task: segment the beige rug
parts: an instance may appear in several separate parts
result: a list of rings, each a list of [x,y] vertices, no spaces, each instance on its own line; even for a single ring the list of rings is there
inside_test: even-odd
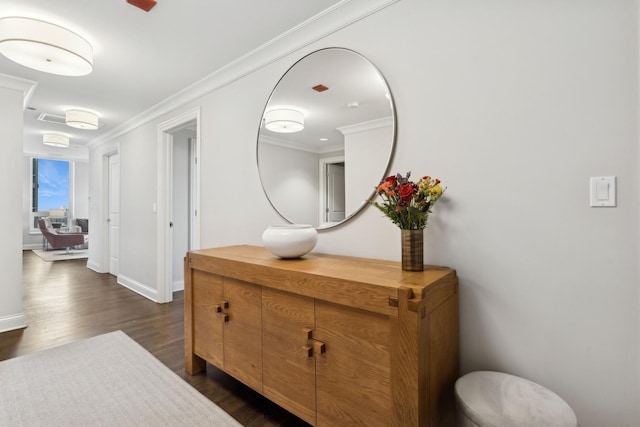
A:
[[[77,259],[88,258],[88,249],[72,249],[68,254],[65,249],[57,250],[43,250],[35,249],[31,250],[42,259],[48,262]]]
[[[201,394],[120,330],[106,334],[0,362],[0,426],[110,426],[241,426],[233,418]]]

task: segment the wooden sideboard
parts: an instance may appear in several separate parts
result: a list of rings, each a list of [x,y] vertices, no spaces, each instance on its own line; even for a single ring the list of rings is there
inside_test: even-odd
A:
[[[458,284],[455,271],[448,268],[427,266],[423,272],[405,272],[397,262],[311,253],[300,259],[282,260],[258,246],[230,246],[189,252],[185,259],[185,366],[189,375],[205,370],[206,361],[224,371],[311,424],[321,426],[363,425],[370,426],[420,426],[441,427],[455,425],[455,401],[453,387],[458,375]]]

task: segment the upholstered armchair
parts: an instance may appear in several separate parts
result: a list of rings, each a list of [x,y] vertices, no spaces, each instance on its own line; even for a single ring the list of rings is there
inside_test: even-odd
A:
[[[85,244],[88,239],[88,233],[66,232],[61,232],[53,228],[49,219],[47,218],[42,218],[38,220],[39,227],[42,234],[52,249],[60,249],[65,248],[68,253],[71,247]]]

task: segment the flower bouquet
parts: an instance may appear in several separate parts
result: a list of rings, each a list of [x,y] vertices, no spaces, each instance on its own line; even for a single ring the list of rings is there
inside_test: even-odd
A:
[[[378,186],[376,192],[382,201],[373,201],[372,204],[381,211],[395,224],[401,229],[402,245],[402,269],[409,271],[423,271],[423,231],[427,224],[428,218],[436,202],[442,195],[444,190],[439,179],[428,176],[424,176],[416,182],[410,180],[411,173],[407,172],[406,177],[399,174],[385,178]]]
[[[387,177],[377,188],[377,193],[382,199],[381,203],[375,201],[371,203],[379,209],[396,225],[403,230],[418,230],[426,228],[428,217],[436,202],[442,195],[444,190],[439,179],[428,176],[424,176],[416,182],[410,181],[411,172],[408,172],[404,177],[400,174]]]

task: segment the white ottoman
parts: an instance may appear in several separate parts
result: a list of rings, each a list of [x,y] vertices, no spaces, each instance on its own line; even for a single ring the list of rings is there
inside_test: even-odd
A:
[[[458,408],[458,427],[474,427],[479,426],[490,427],[577,427],[577,420],[574,412],[568,404],[555,393],[536,383],[519,377],[503,373],[490,371],[476,371],[465,375],[457,380],[455,386],[455,391]]]

